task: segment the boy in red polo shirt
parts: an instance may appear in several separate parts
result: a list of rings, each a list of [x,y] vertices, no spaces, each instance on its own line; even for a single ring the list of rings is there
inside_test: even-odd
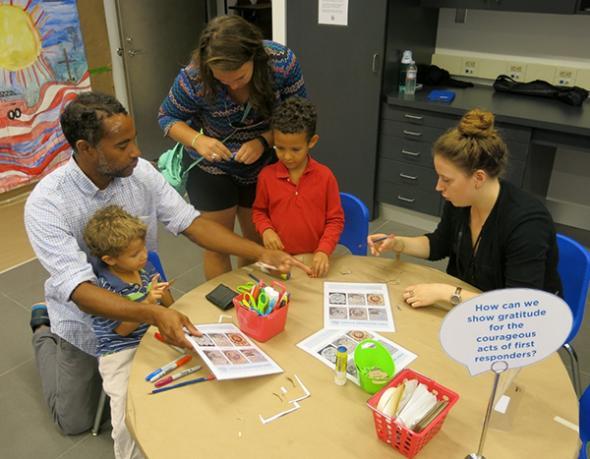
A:
[[[262,236],[264,247],[271,249],[281,249],[291,254],[314,253],[312,265],[312,277],[325,277],[329,268],[329,258],[339,240],[344,224],[344,214],[341,204],[337,181],[330,169],[310,157],[310,151],[320,139],[315,132],[317,115],[314,105],[305,98],[291,97],[281,104],[274,113],[271,122],[274,139],[274,146],[279,162],[266,167],[259,173],[255,201],[253,205],[253,221],[257,230]]]

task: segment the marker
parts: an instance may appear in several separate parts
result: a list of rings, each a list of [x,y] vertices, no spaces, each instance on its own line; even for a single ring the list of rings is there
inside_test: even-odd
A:
[[[182,371],[166,377],[155,382],[155,387],[159,388],[168,384],[176,380],[188,375],[196,372],[200,370],[202,366],[198,365],[191,368],[186,369]]]
[[[153,382],[157,380],[171,371],[180,366],[186,363],[192,359],[192,355],[184,355],[171,362],[155,370],[146,377],[146,381]]]
[[[248,276],[252,278],[257,284],[261,283],[261,280],[257,277],[251,273],[248,273]]]
[[[160,388],[152,390],[149,395],[155,394],[166,391],[185,386],[190,385],[197,383],[213,380],[215,379],[214,375],[208,375],[210,376],[198,378],[193,380],[183,382],[170,386]]]
[[[379,243],[385,241],[385,240],[390,238],[390,235],[386,235],[388,236],[381,237],[372,241],[375,245],[375,243]]]

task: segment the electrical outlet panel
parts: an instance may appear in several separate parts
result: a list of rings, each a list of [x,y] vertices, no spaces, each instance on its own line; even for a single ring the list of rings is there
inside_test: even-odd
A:
[[[576,81],[577,69],[568,67],[560,67],[556,69],[554,78],[553,83],[558,86],[573,86]]]
[[[527,66],[525,64],[514,62],[509,62],[506,67],[506,74],[512,78],[517,81],[524,81]]]
[[[431,62],[432,64],[449,71],[450,74],[455,75],[461,74],[462,59],[460,56],[440,54],[433,54]]]
[[[441,53],[432,55],[432,64],[447,70],[453,76],[474,77],[494,80],[499,74],[507,74],[517,81],[528,82],[536,80],[543,80],[559,86],[580,86],[590,90],[590,67],[586,64],[574,67],[559,65],[533,63],[526,59],[522,61],[514,60],[507,61],[500,58],[491,58],[476,56],[462,56]]]
[[[463,58],[462,63],[462,70],[461,74],[465,76],[470,76],[472,77],[479,76],[478,71],[478,59],[471,57]]]
[[[555,74],[555,67],[549,65],[541,64],[537,64],[529,63],[526,68],[525,81],[527,82],[537,80],[541,80],[549,82],[553,81]]]
[[[590,69],[579,69],[577,73],[575,85],[583,88],[590,91]]]

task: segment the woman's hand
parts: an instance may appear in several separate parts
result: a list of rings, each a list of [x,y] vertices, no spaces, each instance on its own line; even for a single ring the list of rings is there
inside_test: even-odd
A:
[[[214,138],[203,135],[199,135],[194,142],[194,146],[196,151],[208,161],[211,162],[226,161],[231,159],[232,154],[228,148],[220,141]]]
[[[327,254],[323,252],[318,251],[314,255],[312,263],[312,272],[311,277],[315,278],[319,278],[324,277],[327,275],[329,268],[329,258]]]
[[[367,241],[369,247],[372,255],[377,256],[386,251],[392,250],[398,253],[398,256],[402,252],[404,248],[404,244],[402,240],[398,238],[393,234],[388,235],[381,233],[377,233],[368,236]]]
[[[253,139],[244,143],[240,148],[236,154],[234,160],[248,165],[253,163],[260,158],[264,151],[264,147],[261,142],[261,141],[257,139]]]
[[[411,306],[416,308],[419,307],[429,306],[439,301],[449,301],[452,294],[456,288],[448,284],[436,283],[429,283],[427,284],[419,284],[408,286],[404,291],[402,296],[405,302]]]
[[[278,234],[272,229],[268,228],[263,232],[262,236],[263,240],[263,244],[265,248],[275,250],[283,250],[284,246]]]

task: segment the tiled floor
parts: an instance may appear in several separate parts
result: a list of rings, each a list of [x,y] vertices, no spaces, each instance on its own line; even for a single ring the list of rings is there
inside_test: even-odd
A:
[[[113,457],[112,444],[109,431],[105,430],[96,438],[86,434],[70,437],[62,436],[52,423],[43,400],[30,340],[31,334],[28,323],[30,316],[30,305],[43,298],[43,283],[46,277],[45,272],[36,260],[0,275],[0,300],[2,315],[0,323],[0,421],[0,457],[9,459],[50,458],[66,458],[105,459]],[[168,276],[177,280],[174,286],[174,295],[178,297],[204,281],[202,265],[202,250],[183,237],[175,238],[161,228],[159,251]],[[581,359],[584,388],[590,381],[590,319],[587,319],[574,343]],[[384,220],[377,220],[371,223],[372,231],[410,235],[422,234],[423,230]],[[446,268],[443,261],[434,265],[440,269]],[[345,251],[338,250],[335,256]]]

